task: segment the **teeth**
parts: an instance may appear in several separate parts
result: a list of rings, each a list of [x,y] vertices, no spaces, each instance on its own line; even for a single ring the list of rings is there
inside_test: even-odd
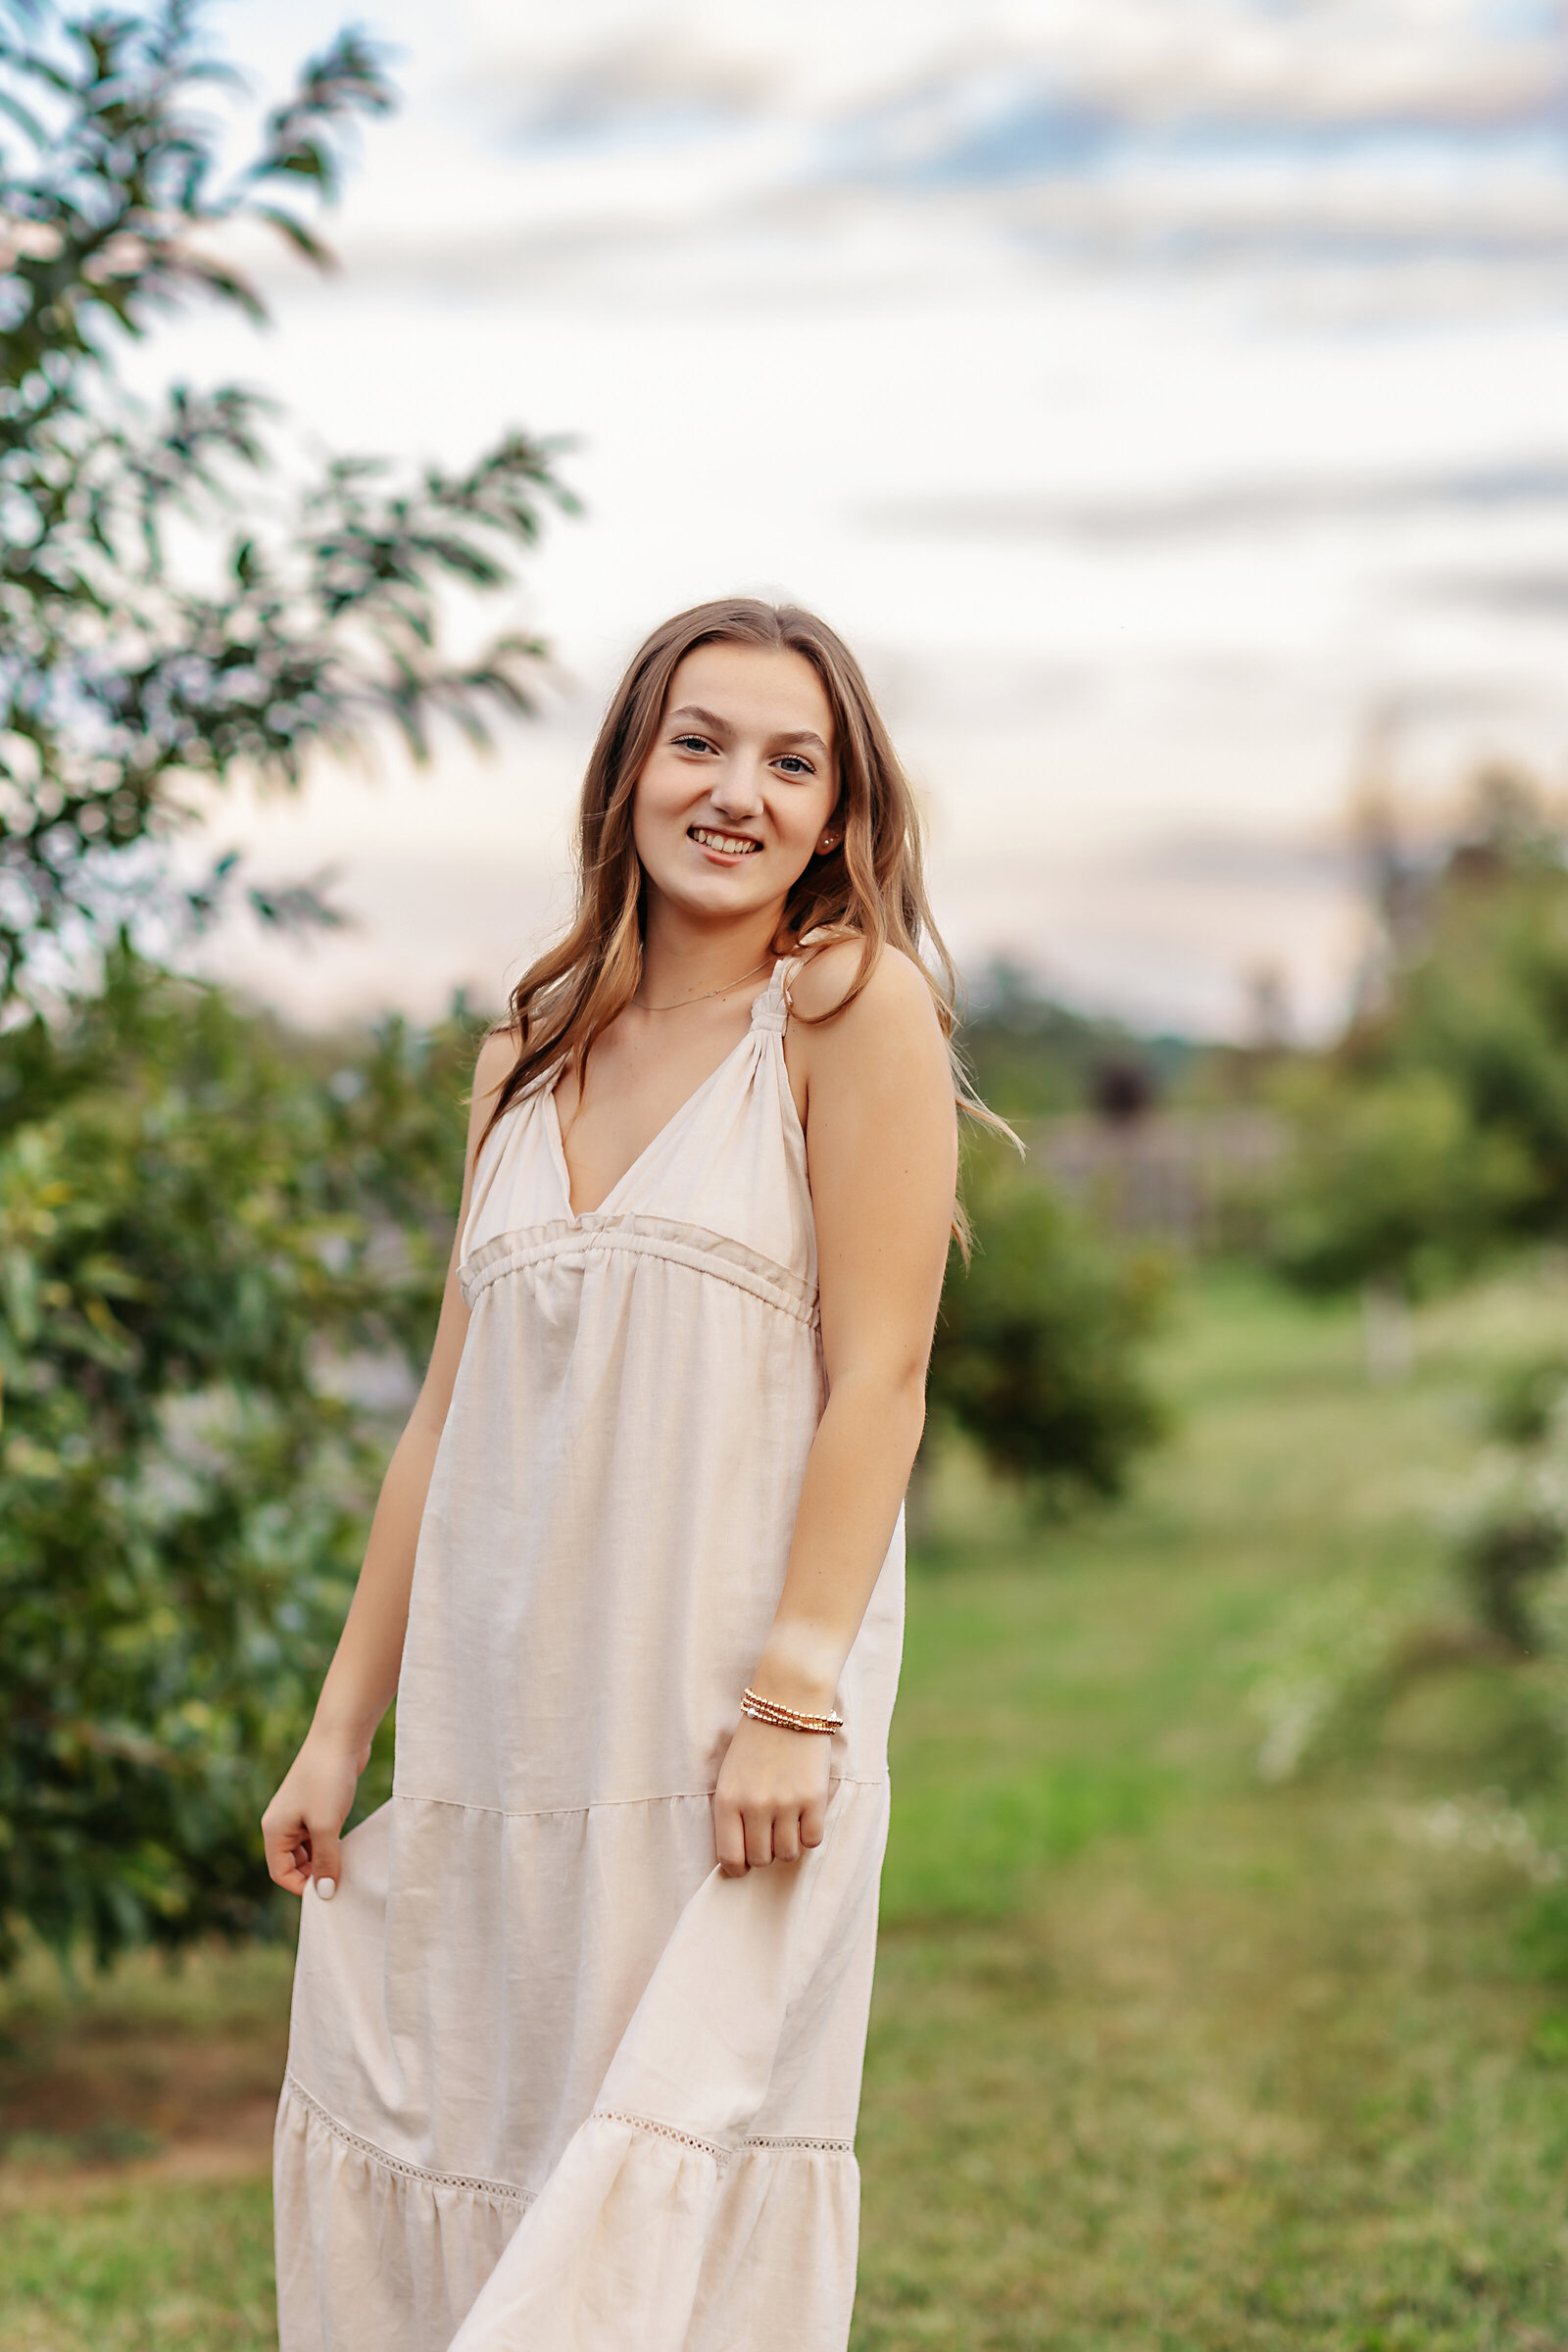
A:
[[[761,846],[748,837],[727,836],[695,825],[691,830],[692,836],[698,843],[726,854],[737,855],[751,854]]]

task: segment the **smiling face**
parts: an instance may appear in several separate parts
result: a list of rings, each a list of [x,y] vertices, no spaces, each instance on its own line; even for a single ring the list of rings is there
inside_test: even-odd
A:
[[[779,907],[814,854],[835,846],[843,828],[832,821],[839,790],[831,707],[814,667],[797,652],[712,642],[686,655],[673,674],[654,747],[636,782],[632,812],[634,841],[651,891],[692,917],[723,919]]]

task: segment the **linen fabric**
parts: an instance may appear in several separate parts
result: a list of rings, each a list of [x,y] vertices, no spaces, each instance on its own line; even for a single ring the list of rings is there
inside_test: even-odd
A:
[[[591,1213],[575,1214],[552,1088],[511,1108],[482,1147],[460,1249],[460,1279],[472,1314],[421,1523],[399,1690],[393,1798],[347,1837],[336,1899],[305,1898],[274,2174],[281,2352],[844,2352],[854,2292],[858,2194],[854,2145],[888,1806],[886,1743],[904,1629],[902,1517],[840,1685],[825,1842],[802,1860],[727,1881],[714,1867],[710,1794],[781,1590],[805,1464],[825,1397],[805,1143],[784,1064],[790,962],[755,1001],[749,1033]]]

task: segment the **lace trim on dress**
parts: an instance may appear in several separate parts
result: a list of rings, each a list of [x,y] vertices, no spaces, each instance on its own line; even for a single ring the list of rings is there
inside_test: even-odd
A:
[[[787,2136],[759,2135],[746,2137],[738,2149],[698,2136],[653,2119],[621,2112],[594,2109],[594,2119],[609,2122],[630,2129],[652,2132],[711,2156],[721,2169],[739,2153],[749,2149],[783,2152],[804,2151],[853,2155],[853,2140]]]
[[[536,2192],[515,2185],[479,2177],[443,2173],[401,2159],[346,2127],[308,2090],[291,2072],[285,2074],[283,2089],[339,2141],[353,2148],[381,2170],[434,2186],[453,2188],[518,2205],[531,2204]],[[592,2119],[658,2135],[711,2157],[720,2170],[745,2149],[784,2152],[801,2151],[853,2155],[853,2141],[786,2136],[747,2137],[739,2151],[650,2118],[595,2108]]]
[[[854,2140],[788,2136],[756,2135],[746,2138],[744,2148],[770,2151],[802,2151],[848,2155],[854,2155]]]
[[[477,2177],[453,2175],[421,2167],[395,2156],[346,2127],[309,2092],[291,2072],[284,2075],[284,2094],[295,2099],[339,2140],[354,2148],[381,2169],[439,2187],[451,2187],[521,2205],[531,2203],[535,2192],[516,2185]]]
[[[653,2133],[710,2156],[722,2168],[733,2152],[722,2144],[694,2135],[650,2118],[595,2108],[592,2120],[608,2122],[626,2128]]]

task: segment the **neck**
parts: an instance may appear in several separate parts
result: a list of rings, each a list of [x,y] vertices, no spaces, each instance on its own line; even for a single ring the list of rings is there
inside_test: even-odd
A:
[[[770,962],[783,903],[719,922],[702,923],[650,891],[647,912],[640,999],[659,1004],[713,992]]]

